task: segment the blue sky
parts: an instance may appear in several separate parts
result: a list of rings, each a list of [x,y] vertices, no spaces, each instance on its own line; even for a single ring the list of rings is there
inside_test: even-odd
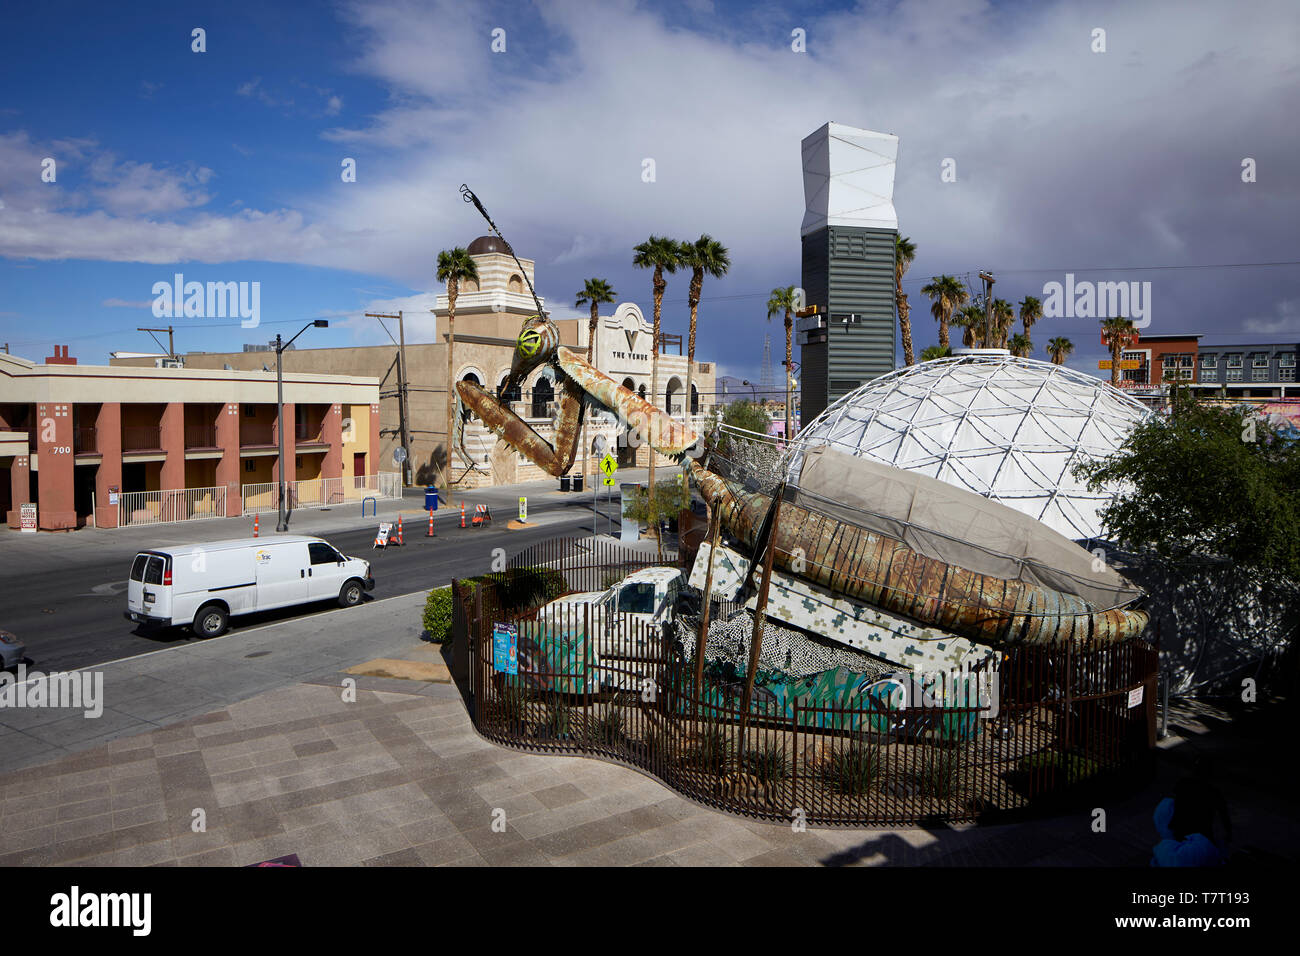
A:
[[[407,3],[378,3],[42,4],[7,10],[0,59],[0,333],[15,353],[40,360],[63,342],[84,362],[105,362],[109,350],[154,348],[136,326],[164,324],[147,307],[157,280],[260,282],[262,326],[252,330],[210,319],[175,319],[178,349],[233,350],[324,315],[333,327],[306,333],[302,345],[378,344],[387,336],[360,312],[402,308],[419,315],[431,305],[433,256],[486,231],[456,190],[468,181],[522,255],[537,259],[538,290],[557,315],[568,315],[583,278],[600,275],[649,312],[650,276],[630,268],[631,247],[652,232],[690,239],[707,230],[732,249],[732,275],[706,284],[698,355],[731,374],[756,380],[766,331],[779,360],[784,334],[765,320],[765,296],[774,285],[799,284],[800,139],[829,119],[900,135],[895,208],[919,255],[907,280],[918,351],[936,338],[919,286],[939,272],[998,271],[998,295],[1015,300],[1072,271],[1081,279],[1153,281],[1153,332],[1201,331],[1214,340],[1300,341],[1300,266],[1123,271],[1127,268],[1300,261],[1300,132],[1293,118],[1300,91],[1300,17],[1291,3],[1048,3],[995,5],[968,0],[861,4]],[[1095,371],[1101,349],[1094,321],[1059,318],[1034,328],[1035,343],[1066,334],[1079,347],[1070,364]],[[685,278],[670,276],[664,319],[668,331],[685,332]],[[423,317],[408,325],[408,340],[431,340],[433,329]],[[939,181],[943,158],[957,159],[957,183]],[[1257,160],[1257,182],[1241,182],[1242,158]],[[340,181],[343,158],[357,160],[357,182]],[[191,52],[192,28],[205,28],[207,52]],[[40,181],[43,158],[56,159],[57,182]],[[806,31],[807,53],[790,50],[794,28]],[[656,182],[641,181],[643,158],[656,159]],[[506,52],[491,52],[492,30],[505,29]],[[1097,27],[1106,29],[1106,53],[1089,49]]]

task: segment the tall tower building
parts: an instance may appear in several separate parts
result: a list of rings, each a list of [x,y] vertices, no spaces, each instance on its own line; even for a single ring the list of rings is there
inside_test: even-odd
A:
[[[797,331],[801,365],[801,421],[806,425],[831,403],[865,382],[895,369],[896,326],[894,292],[894,259],[898,222],[892,199],[899,137],[830,122],[801,141],[806,208],[801,229],[802,253],[801,281],[806,305],[818,305],[820,314],[798,320]]]

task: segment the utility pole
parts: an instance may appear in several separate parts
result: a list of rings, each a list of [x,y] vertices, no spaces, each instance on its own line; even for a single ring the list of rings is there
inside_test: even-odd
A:
[[[137,328],[138,331],[144,331],[151,334],[155,332],[165,332],[169,335],[168,350],[168,357],[174,360],[176,358],[173,335],[174,329],[170,324],[167,328]]]
[[[401,464],[404,487],[411,483],[410,470],[410,460],[407,383],[406,370],[403,311],[393,314],[365,313],[366,317],[373,317],[381,319],[395,319],[399,326],[398,385],[399,415],[399,430],[401,444],[406,453],[406,457]]]
[[[991,291],[995,280],[991,272],[981,271],[978,276],[985,282],[986,331],[983,343],[983,348],[990,348],[992,341],[992,300]]]

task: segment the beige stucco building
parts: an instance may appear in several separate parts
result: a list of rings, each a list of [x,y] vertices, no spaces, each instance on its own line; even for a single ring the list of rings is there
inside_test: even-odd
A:
[[[454,359],[456,380],[470,379],[492,391],[502,386],[508,374],[520,325],[537,310],[520,270],[499,239],[483,236],[468,245],[481,279],[460,289],[456,305]],[[408,480],[418,484],[439,483],[446,439],[448,301],[445,292],[437,296],[434,310],[438,341],[406,344],[409,449]],[[380,379],[379,458],[385,470],[396,470],[392,452],[401,445],[397,346],[388,345],[349,348],[299,349],[283,352],[285,372],[373,376]],[[636,304],[624,301],[599,318],[593,358],[597,368],[649,399],[652,373],[652,324]],[[453,458],[455,486],[464,489],[534,480],[547,476],[476,421],[464,426],[464,453]],[[553,440],[556,389],[547,369],[533,371],[510,403],[546,440]],[[648,465],[648,449],[616,448],[622,430],[612,416],[588,416],[584,444],[572,471],[595,474],[599,462],[590,454],[599,434],[625,465]],[[660,346],[658,406],[685,414],[686,356],[664,353]],[[186,369],[259,369],[275,357],[265,352],[188,353],[183,357]],[[715,373],[713,363],[695,363],[694,391],[710,400],[695,402],[701,421],[711,415]],[[586,353],[589,321],[586,317],[557,320],[562,345]],[[152,357],[114,358],[113,365],[146,365],[157,361]],[[521,258],[524,275],[533,280],[534,261]]]

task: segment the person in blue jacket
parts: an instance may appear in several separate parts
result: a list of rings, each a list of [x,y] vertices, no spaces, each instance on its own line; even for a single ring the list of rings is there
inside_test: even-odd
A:
[[[1223,865],[1227,862],[1231,828],[1226,803],[1221,793],[1207,779],[1203,767],[1198,767],[1198,772],[1178,782],[1173,798],[1165,798],[1157,805],[1153,820],[1161,840],[1154,848],[1151,865],[1161,867],[1199,867]],[[1223,825],[1222,837],[1216,834],[1216,820],[1221,818]]]

